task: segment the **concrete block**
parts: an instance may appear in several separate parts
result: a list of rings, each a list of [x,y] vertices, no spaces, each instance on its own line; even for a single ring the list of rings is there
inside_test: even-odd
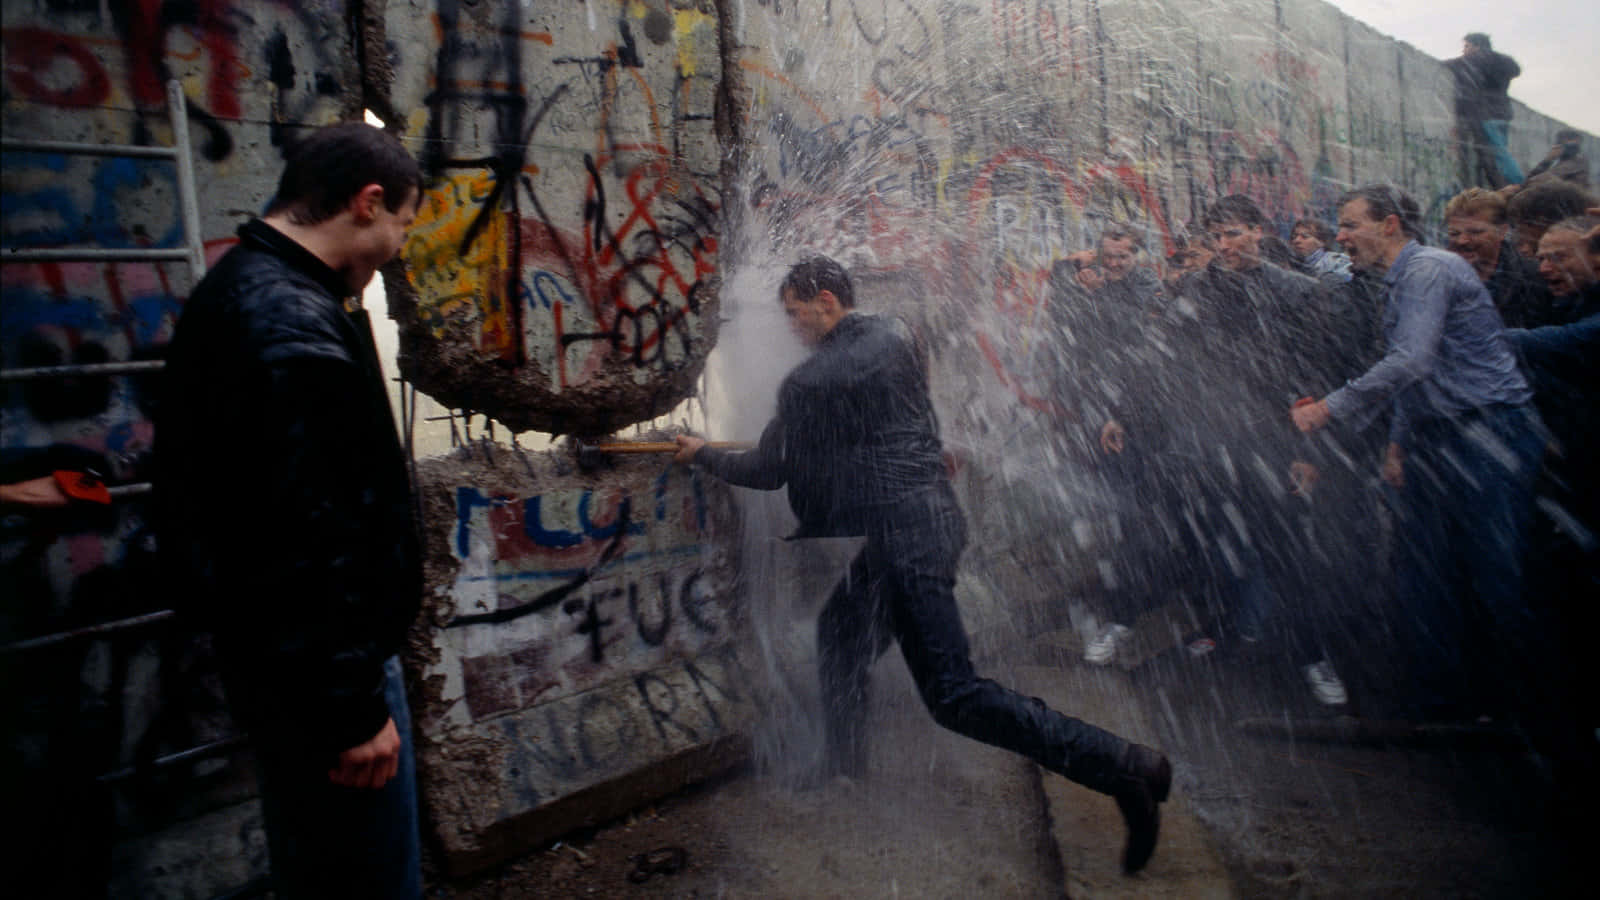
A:
[[[691,393],[717,335],[722,156],[712,125],[723,65],[715,16],[656,4],[437,4],[416,0],[387,4],[386,27],[395,62],[389,104],[406,115],[408,135],[432,182],[403,257],[410,280],[394,278],[390,301],[402,334],[401,370],[417,387],[447,406],[485,412],[515,430],[599,435],[667,412]]]
[[[747,621],[737,598],[739,520],[728,488],[659,457],[623,458],[599,471],[580,471],[566,449],[526,456],[500,450],[491,460],[463,455],[421,463],[419,477],[426,513],[428,599],[411,650],[422,796],[448,868],[469,872],[582,826],[598,823],[745,759],[754,697],[743,658]]]

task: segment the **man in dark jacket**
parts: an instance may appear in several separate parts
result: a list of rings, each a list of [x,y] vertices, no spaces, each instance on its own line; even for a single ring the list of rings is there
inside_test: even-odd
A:
[[[1522,171],[1507,147],[1507,134],[1513,111],[1507,91],[1510,81],[1520,75],[1520,67],[1512,57],[1493,51],[1489,35],[1471,32],[1463,38],[1463,55],[1444,62],[1455,79],[1455,104],[1457,128],[1462,142],[1466,182],[1472,184],[1482,177],[1482,184],[1496,189],[1523,181]]]
[[[779,291],[792,331],[816,352],[786,377],[779,390],[778,412],[754,450],[736,453],[707,447],[702,439],[680,435],[678,458],[736,485],[769,490],[784,486],[801,527],[796,537],[866,536],[865,546],[825,606],[818,623],[819,664],[826,723],[828,773],[858,778],[866,773],[866,702],[871,665],[897,639],[923,700],[938,723],[963,735],[1025,755],[1053,772],[1115,798],[1130,830],[1122,864],[1130,874],[1143,867],[1156,847],[1160,804],[1168,794],[1172,771],[1164,755],[1076,719],[975,675],[953,591],[957,562],[966,542],[965,521],[943,468],[942,449],[920,354],[902,322],[856,313],[850,276],[832,259],[816,256],[792,267]]]
[[[420,202],[421,170],[396,139],[365,123],[346,123],[314,131],[289,148],[277,193],[264,216],[239,228],[239,240],[190,296],[168,352],[163,401],[156,418],[161,550],[187,613],[212,634],[235,716],[254,739],[262,771],[264,812],[278,896],[420,896],[417,822],[408,715],[396,656],[420,604],[420,557],[408,476],[360,293],[378,268],[398,253]]]
[[[1216,625],[1218,635],[1253,643],[1263,640],[1270,626],[1290,638],[1291,653],[1321,702],[1331,705],[1346,703],[1344,688],[1298,609],[1286,619],[1282,601],[1289,578],[1298,578],[1304,553],[1293,523],[1305,501],[1293,495],[1309,491],[1315,478],[1306,442],[1281,421],[1281,407],[1308,392],[1322,331],[1313,324],[1325,305],[1318,281],[1265,262],[1261,249],[1266,218],[1250,198],[1231,194],[1206,209],[1203,221],[1218,251],[1209,267],[1180,281],[1174,303],[1171,341],[1176,357],[1163,395],[1171,411],[1164,414],[1174,451],[1188,458],[1193,487],[1185,491],[1218,576],[1222,615]]]

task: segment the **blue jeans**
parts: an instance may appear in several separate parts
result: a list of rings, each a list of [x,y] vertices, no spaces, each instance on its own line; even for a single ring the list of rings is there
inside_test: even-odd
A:
[[[410,718],[399,660],[393,656],[385,662],[385,697],[402,743],[399,770],[383,789],[373,790],[342,787],[329,782],[327,761],[273,748],[270,740],[258,741],[263,807],[275,890],[280,898],[323,897],[366,897],[408,900],[421,897],[420,856],[416,783]]]
[[[1519,165],[1508,149],[1508,138],[1509,120],[1486,120],[1481,123],[1481,130],[1492,152],[1493,160],[1506,184],[1518,184],[1524,181],[1524,175]]]
[[[1456,419],[1430,423],[1415,430],[1404,468],[1404,486],[1393,493],[1397,515],[1396,625],[1412,672],[1412,712],[1425,717],[1457,717],[1484,712],[1486,703],[1510,711],[1543,689],[1533,675],[1541,655],[1542,624],[1522,598],[1523,560],[1544,440],[1529,408],[1501,406],[1474,411]]]

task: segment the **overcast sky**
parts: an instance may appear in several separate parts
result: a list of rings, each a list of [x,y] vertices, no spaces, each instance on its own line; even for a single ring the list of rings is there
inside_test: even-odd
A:
[[[1490,34],[1495,49],[1516,58],[1523,74],[1511,83],[1510,95],[1538,111],[1600,136],[1600,7],[1600,0],[1327,0],[1346,13],[1439,59],[1459,56],[1462,35],[1478,30]]]

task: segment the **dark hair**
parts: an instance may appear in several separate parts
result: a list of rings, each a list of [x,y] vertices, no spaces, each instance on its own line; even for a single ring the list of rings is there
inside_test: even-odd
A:
[[[1540,180],[1513,195],[1507,205],[1507,214],[1513,225],[1549,226],[1557,221],[1584,214],[1586,209],[1594,205],[1594,200],[1583,189],[1568,180]]]
[[[1392,215],[1398,217],[1402,230],[1407,236],[1420,241],[1422,236],[1420,225],[1420,210],[1415,200],[1398,188],[1383,184],[1369,184],[1346,192],[1340,198],[1338,204],[1340,208],[1358,199],[1367,201],[1371,220],[1380,222]]]
[[[841,265],[829,257],[817,255],[802,260],[793,265],[780,286],[779,299],[786,293],[792,291],[797,299],[809,302],[825,290],[835,294],[843,308],[853,308],[855,304],[851,280],[848,274]]]
[[[1486,50],[1492,49],[1491,39],[1486,33],[1476,32],[1465,34],[1463,39],[1465,42]]]
[[[319,128],[291,143],[285,150],[285,166],[275,195],[267,209],[267,214],[283,214],[296,225],[315,225],[333,218],[367,185],[376,183],[383,188],[385,207],[397,213],[414,187],[417,191],[416,202],[420,202],[423,181],[420,166],[393,135],[363,122],[345,122]]]
[[[1113,223],[1107,225],[1101,232],[1099,240],[1101,245],[1107,240],[1128,240],[1135,251],[1142,250],[1144,246],[1144,240],[1142,235],[1130,226],[1118,223]]]
[[[1574,129],[1565,128],[1557,131],[1554,137],[1556,143],[1564,143],[1572,141],[1581,141],[1583,136],[1582,133]]]
[[[1255,202],[1247,196],[1236,194],[1223,197],[1210,206],[1205,212],[1202,218],[1202,226],[1208,230],[1215,226],[1238,223],[1248,226],[1263,226],[1266,222],[1266,218]]]
[[[1303,228],[1308,230],[1326,250],[1334,236],[1333,230],[1322,221],[1314,218],[1302,218],[1294,223],[1290,231],[1291,237],[1296,230]]]

